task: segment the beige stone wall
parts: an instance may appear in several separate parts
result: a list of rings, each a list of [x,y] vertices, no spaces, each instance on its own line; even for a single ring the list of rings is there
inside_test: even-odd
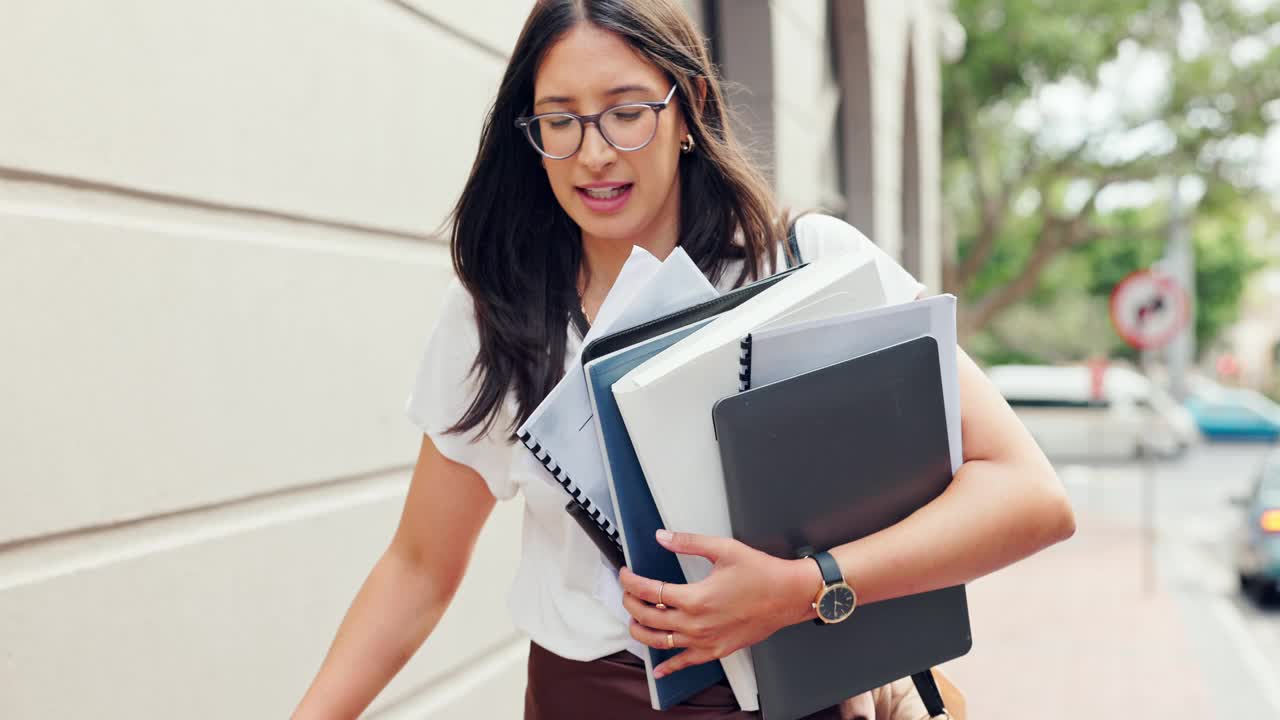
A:
[[[352,595],[394,530],[418,440],[401,408],[450,270],[446,248],[434,235],[471,164],[480,121],[531,0],[489,0],[481,3],[302,0],[204,3],[131,0],[99,4],[46,0],[7,4],[0,35],[0,404],[0,718],[271,718],[285,716],[312,676]],[[375,705],[374,717],[515,717],[520,713],[525,642],[507,620],[506,595],[518,550],[520,504],[502,504],[482,536],[472,573],[436,634]],[[789,0],[765,6],[772,72],[768,137],[779,195],[793,205],[839,205],[842,167],[831,140],[841,88],[826,58],[827,7],[821,0]],[[926,281],[936,288],[937,76],[930,4],[871,2],[867,12],[873,62],[875,217],[867,234],[899,253],[901,108],[906,37],[915,37]]]
[[[424,3],[303,1],[194,3],[139,0],[94,4],[53,1],[7,4],[0,29],[0,343],[0,718],[276,718],[286,716],[318,665],[344,610],[395,526],[418,440],[401,409],[450,268],[445,245],[432,237],[470,165],[480,122],[529,3]],[[490,572],[470,577],[439,631],[378,702],[382,717],[518,716],[525,644],[507,620],[506,593],[519,545],[519,503],[500,507],[475,556]]]

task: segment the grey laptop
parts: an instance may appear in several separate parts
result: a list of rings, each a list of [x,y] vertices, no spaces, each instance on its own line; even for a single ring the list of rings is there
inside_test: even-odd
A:
[[[936,340],[926,336],[722,399],[713,409],[734,536],[751,547],[788,559],[833,547],[889,527],[942,493],[952,477]],[[846,698],[968,653],[972,643],[964,586],[957,586],[858,607],[849,619],[834,625],[797,624],[783,629],[751,648],[764,719],[795,720]],[[856,591],[858,579],[846,578]]]

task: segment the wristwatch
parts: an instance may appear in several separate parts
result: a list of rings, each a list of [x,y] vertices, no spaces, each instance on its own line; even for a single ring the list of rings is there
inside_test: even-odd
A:
[[[814,622],[819,625],[838,623],[848,618],[853,612],[857,603],[856,593],[846,582],[836,561],[830,553],[823,551],[806,555],[817,563],[823,577],[823,586],[817,594],[812,604],[818,615]]]

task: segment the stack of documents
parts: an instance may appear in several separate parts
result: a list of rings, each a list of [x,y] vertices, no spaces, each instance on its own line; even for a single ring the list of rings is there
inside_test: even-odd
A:
[[[636,574],[672,583],[696,582],[708,576],[712,565],[700,556],[676,556],[657,544],[653,533],[660,528],[735,538],[779,557],[798,558],[803,551],[826,550],[890,526],[940,494],[961,462],[959,400],[956,378],[955,299],[948,295],[889,306],[875,260],[858,253],[836,254],[720,296],[679,248],[662,263],[637,248],[607,299],[576,363],[518,433],[565,491],[570,505],[595,523],[585,527],[599,546],[620,545],[626,562]],[[645,649],[652,707],[666,710],[726,677],[744,711],[762,709],[767,720],[801,717],[852,695],[967,652],[970,631],[962,586],[870,605],[839,625],[789,627],[753,647],[655,681],[651,669],[674,653]]]
[[[924,335],[751,389],[718,402],[713,409],[734,537],[759,550],[780,557],[800,557],[813,550],[826,549],[884,530],[942,494],[953,476],[945,386],[955,382],[940,373],[941,338]],[[848,619],[836,625],[799,624],[782,629],[752,648],[763,715],[768,718],[799,718],[862,692],[967,653],[971,643],[965,588],[953,587],[858,607]],[[755,340],[761,351],[774,345]],[[857,590],[857,577],[846,579]]]

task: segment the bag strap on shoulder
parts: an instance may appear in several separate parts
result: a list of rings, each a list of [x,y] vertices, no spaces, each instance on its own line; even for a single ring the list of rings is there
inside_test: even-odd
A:
[[[788,252],[786,254],[786,265],[788,269],[794,267],[803,263],[803,262],[796,232],[796,225],[798,218],[791,220],[788,226],[787,238],[786,239]]]

